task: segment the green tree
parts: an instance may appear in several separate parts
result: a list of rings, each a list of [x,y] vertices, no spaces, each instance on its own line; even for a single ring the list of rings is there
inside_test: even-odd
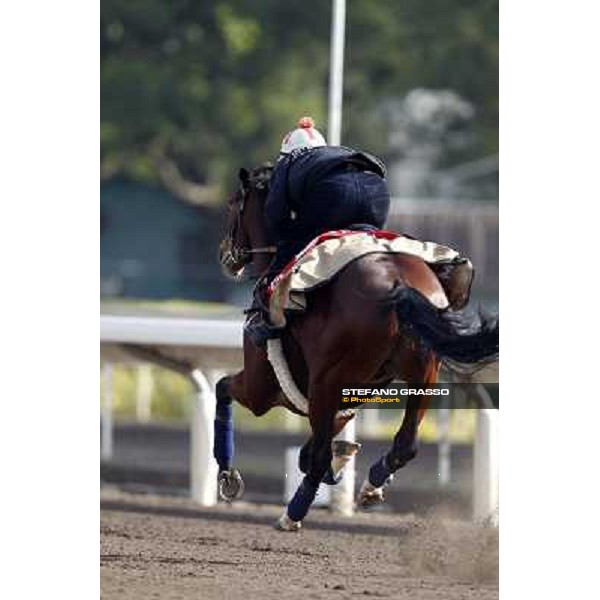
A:
[[[303,113],[313,115],[321,129],[326,130],[330,13],[330,0],[290,3],[273,0],[235,0],[204,2],[185,0],[101,0],[101,172],[103,179],[121,175],[145,182],[159,183],[183,198],[200,204],[222,201],[222,187],[231,185],[238,166],[251,166],[273,157],[283,136]],[[397,3],[380,0],[349,0],[348,9],[344,111],[344,144],[362,146],[386,158],[389,151],[388,126],[380,108],[386,100],[402,97],[415,87],[453,90],[475,106],[475,135],[460,159],[474,158],[498,149],[498,5],[497,0],[405,0]]]

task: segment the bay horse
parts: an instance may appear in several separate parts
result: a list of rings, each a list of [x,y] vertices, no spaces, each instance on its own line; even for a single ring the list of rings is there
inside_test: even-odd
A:
[[[485,364],[498,354],[498,323],[469,310],[450,310],[446,293],[432,269],[421,259],[405,254],[378,253],[364,256],[350,263],[330,282],[307,294],[307,311],[291,319],[282,336],[282,345],[294,382],[309,402],[308,417],[312,434],[300,452],[299,467],[306,474],[276,527],[288,531],[298,530],[312,503],[321,482],[336,483],[335,474],[331,472],[332,440],[353,416],[342,413],[341,387],[353,381],[378,387],[398,378],[411,385],[427,386],[436,383],[441,360],[446,358],[460,363]],[[234,399],[259,417],[275,406],[283,406],[296,413],[297,409],[283,394],[265,349],[258,347],[244,334],[244,368],[238,374],[224,377],[217,383],[214,454],[219,466],[219,490],[222,497],[230,501],[241,495],[243,484],[240,474],[233,466],[233,434],[232,403]],[[249,263],[260,276],[268,271],[274,249],[265,224],[263,213],[271,168],[260,167],[251,171],[242,168],[239,173],[239,189],[228,202],[226,233],[220,247],[220,262],[227,274],[237,278]],[[416,455],[417,432],[428,406],[427,396],[409,396],[403,420],[388,452],[372,465],[359,493],[358,504],[368,506],[383,501],[383,490],[394,474]]]

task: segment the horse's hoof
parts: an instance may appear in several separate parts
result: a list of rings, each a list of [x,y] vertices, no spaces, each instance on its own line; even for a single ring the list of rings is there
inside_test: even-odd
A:
[[[244,490],[244,483],[242,477],[237,469],[233,469],[226,471],[221,471],[218,476],[218,489],[220,498],[228,502],[231,502],[242,497]]]
[[[368,509],[384,502],[384,496],[383,487],[376,488],[367,481],[365,481],[361,487],[357,501],[358,506],[363,509]]]
[[[301,521],[296,522],[289,518],[286,510],[281,517],[274,523],[274,528],[279,531],[293,532],[297,532],[301,529],[302,523]]]
[[[366,510],[385,502],[383,491],[381,489],[377,489],[372,492],[366,493],[361,493],[357,501],[357,505],[362,509]]]

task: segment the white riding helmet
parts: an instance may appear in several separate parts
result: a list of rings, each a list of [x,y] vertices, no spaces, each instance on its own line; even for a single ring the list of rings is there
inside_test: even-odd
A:
[[[326,146],[327,144],[320,132],[314,126],[314,121],[310,116],[305,116],[300,119],[298,123],[298,128],[288,133],[283,140],[280,152],[282,154],[288,154],[294,150],[300,148],[308,148]]]

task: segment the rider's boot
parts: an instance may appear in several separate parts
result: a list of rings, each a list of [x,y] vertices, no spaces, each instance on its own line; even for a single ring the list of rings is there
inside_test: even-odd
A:
[[[267,305],[265,301],[265,286],[260,286],[255,290],[253,303],[248,312],[248,317],[244,326],[244,331],[250,338],[255,345],[262,348],[266,346],[268,339],[275,339],[280,337],[283,328],[275,326],[271,323],[268,312]]]

